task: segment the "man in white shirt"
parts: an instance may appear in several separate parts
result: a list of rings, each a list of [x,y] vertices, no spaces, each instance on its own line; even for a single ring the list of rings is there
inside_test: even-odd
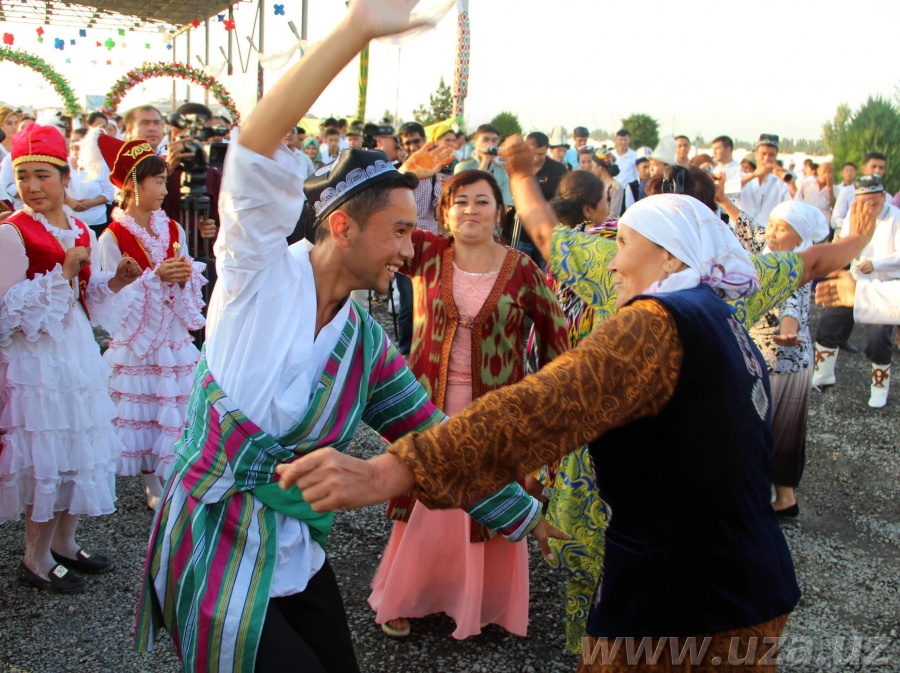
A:
[[[300,161],[300,167],[298,174],[304,181],[315,172],[315,166],[311,159],[302,151],[302,142],[300,139],[300,127],[293,127],[285,136],[283,142]],[[303,136],[305,140],[305,132]]]
[[[725,134],[714,139],[711,146],[715,163],[713,171],[716,175],[725,174],[725,182],[724,186],[725,194],[734,202],[739,196],[741,191],[740,172],[741,174],[740,162],[734,160],[733,155],[734,144],[732,139]]]
[[[361,421],[389,439],[436,424],[443,419],[377,323],[347,296],[356,288],[383,292],[414,252],[411,235],[415,225],[414,175],[401,175],[380,151],[345,150],[330,170],[317,172],[303,188],[296,175],[298,160],[282,143],[283,136],[328,84],[371,39],[408,28],[411,5],[407,0],[355,0],[337,29],[292,67],[251,113],[227,155],[222,194],[223,225],[216,242],[218,281],[209,305],[206,344],[191,397],[191,425],[183,432],[176,466],[153,524],[136,637],[139,649],[152,649],[156,629],[163,627],[175,632],[184,669],[226,672],[359,671],[336,578],[327,561],[324,547],[332,519],[312,511],[299,488],[279,489],[278,473],[299,456],[329,447],[344,451]],[[516,538],[533,524],[544,530],[539,505],[515,482],[482,502],[495,520],[514,503]],[[315,213],[317,245],[286,244],[306,194]],[[478,521],[494,529],[512,528],[479,515]]]
[[[862,277],[880,281],[888,281],[900,278],[900,210],[887,203],[882,178],[877,175],[863,175],[855,180],[855,203],[850,216],[844,220],[841,236],[849,235],[850,219],[870,212],[876,215],[876,224],[872,238],[852,265],[852,272]],[[848,321],[852,320],[852,310],[848,308],[830,308],[825,310],[820,320],[816,335],[816,348],[815,369],[812,382],[817,388],[835,384],[835,365],[843,335]],[[891,356],[891,325],[874,324],[867,326],[867,344],[865,352],[872,365],[872,380],[868,405],[873,408],[882,408],[886,403],[889,389]]]
[[[636,152],[630,148],[630,134],[629,130],[623,128],[616,133],[616,147],[614,151],[615,162],[618,167],[620,172],[616,179],[625,187],[632,183],[639,180],[635,163],[638,157]]]
[[[686,136],[680,135],[675,137],[675,158],[677,164],[687,168],[690,166],[690,161],[689,156],[691,145],[691,140]]]
[[[777,204],[791,199],[791,190],[783,178],[788,173],[777,165],[779,136],[771,134],[761,134],[754,152],[756,160],[756,170],[741,177],[742,187],[738,204],[740,208],[753,218],[760,227],[768,226],[769,215]]]
[[[832,211],[837,197],[838,189],[834,184],[834,172],[833,165],[829,162],[824,162],[818,165],[815,175],[811,175],[800,182],[794,200],[801,200],[818,209],[826,217],[826,222],[830,222]]]
[[[839,193],[834,206],[832,216],[830,220],[832,227],[835,231],[840,231],[849,212],[850,206],[855,200],[855,190],[852,186],[844,187]],[[870,152],[864,156],[861,168],[862,175],[878,175],[883,177],[886,169],[886,156],[879,152]],[[887,201],[891,201],[891,195],[887,193]]]

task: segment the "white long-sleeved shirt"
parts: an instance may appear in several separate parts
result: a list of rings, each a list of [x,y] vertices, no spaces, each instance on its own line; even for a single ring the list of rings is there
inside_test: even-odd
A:
[[[755,178],[743,186],[739,199],[739,207],[749,215],[762,226],[767,226],[770,215],[775,206],[782,202],[790,200],[791,196],[789,186],[782,180],[773,174],[768,174],[762,184]]]
[[[854,315],[855,321],[862,324],[900,324],[900,281],[882,281],[861,276],[857,280],[855,296]]]
[[[871,260],[874,269],[873,273],[859,276],[885,281],[900,278],[900,210],[886,202],[877,219],[874,232],[872,238],[858,256],[858,261]],[[850,227],[849,218],[846,217],[839,237],[848,237]]]

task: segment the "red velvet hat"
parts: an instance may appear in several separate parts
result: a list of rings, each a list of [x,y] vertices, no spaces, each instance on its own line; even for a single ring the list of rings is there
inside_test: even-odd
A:
[[[117,188],[122,189],[129,179],[134,180],[133,172],[140,162],[149,157],[155,156],[155,152],[149,143],[143,140],[137,140],[124,142],[110,135],[101,134],[98,138],[98,145],[102,156],[110,171],[110,180]]]
[[[37,162],[48,163],[58,166],[68,166],[68,154],[65,140],[59,130],[53,126],[44,126],[36,124],[29,124],[13,137],[11,153],[13,168],[25,162]]]

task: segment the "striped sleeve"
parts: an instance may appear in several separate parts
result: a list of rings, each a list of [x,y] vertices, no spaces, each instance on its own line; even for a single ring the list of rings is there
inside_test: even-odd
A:
[[[449,418],[435,407],[399,353],[387,337],[382,333],[384,347],[376,354],[369,383],[369,397],[362,420],[391,443],[409,432],[421,432]],[[511,483],[484,499],[477,502],[465,510],[469,515],[488,528],[497,531],[512,542],[522,540],[537,524],[541,517],[540,503],[532,497],[517,483]]]

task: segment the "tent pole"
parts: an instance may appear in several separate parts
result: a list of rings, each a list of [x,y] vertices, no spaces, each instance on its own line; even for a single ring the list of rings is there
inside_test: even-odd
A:
[[[205,25],[205,63],[208,67],[210,63],[209,42],[209,18],[207,18],[204,23]],[[209,93],[208,89],[204,89],[205,103],[208,108],[209,104]]]
[[[191,39],[191,29],[186,30],[186,54],[185,63],[190,65]],[[189,102],[191,98],[190,84],[189,81],[186,85],[185,94],[185,101]]]
[[[308,7],[308,0],[302,0],[301,28],[301,40],[307,40]]]
[[[176,86],[177,88],[177,81],[174,77],[172,80],[172,95],[171,108],[173,112],[177,107],[176,103],[177,97]],[[173,66],[177,61],[177,37],[173,35],[172,44],[172,58]]]
[[[260,55],[265,53],[264,40],[264,17],[265,5],[264,0],[258,0],[259,23],[257,53],[258,65],[257,101],[262,98],[264,91],[264,71],[260,60]]]

